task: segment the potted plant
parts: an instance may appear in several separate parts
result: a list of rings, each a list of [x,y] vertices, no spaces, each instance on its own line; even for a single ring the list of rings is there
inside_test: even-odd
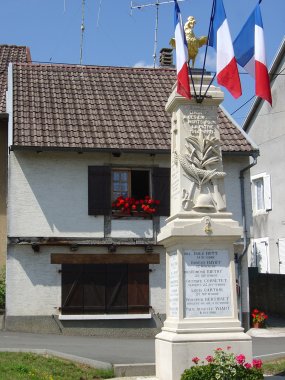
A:
[[[142,199],[138,199],[131,197],[127,197],[119,196],[112,204],[112,211],[113,215],[122,216],[131,216],[148,217],[157,213],[160,202],[159,200],[156,200],[147,195]]]
[[[252,312],[251,317],[252,315],[252,320],[253,328],[259,328],[264,327],[265,323],[265,322],[268,318],[268,314],[267,316],[264,312],[257,309],[254,309]]]
[[[228,352],[231,348],[229,345],[226,352],[221,348],[216,349],[213,356],[209,355],[203,360],[197,357],[193,357],[192,361],[195,365],[190,368],[185,370],[181,377],[181,380],[211,380],[215,379],[224,380],[236,380],[240,379],[247,380],[256,380],[263,379],[262,366],[262,360],[254,359],[251,363],[247,362],[245,356],[242,354],[235,356],[234,353]]]

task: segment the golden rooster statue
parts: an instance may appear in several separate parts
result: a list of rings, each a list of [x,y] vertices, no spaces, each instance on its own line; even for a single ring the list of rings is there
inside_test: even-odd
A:
[[[206,44],[207,42],[207,38],[206,36],[202,36],[197,38],[194,33],[194,27],[196,23],[196,21],[194,17],[193,16],[189,16],[186,23],[185,22],[184,28],[186,39],[188,47],[188,61],[190,65],[190,59],[192,62],[191,67],[194,68],[196,56],[198,55],[199,48]],[[175,48],[175,40],[173,37],[170,41],[170,45],[174,48]]]

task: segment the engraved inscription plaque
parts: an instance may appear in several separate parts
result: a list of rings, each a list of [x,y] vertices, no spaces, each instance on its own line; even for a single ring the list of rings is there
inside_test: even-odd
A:
[[[223,317],[232,315],[231,289],[230,274],[230,260],[228,251],[224,250],[189,250],[184,252],[184,275],[185,297],[185,318],[196,317]]]
[[[179,299],[178,276],[178,258],[177,253],[171,253],[169,257],[169,316],[172,317],[178,317]]]
[[[217,124],[217,118],[216,107],[212,107],[208,106],[206,107],[202,105],[192,105],[190,109],[185,110],[185,116],[183,122],[184,122],[183,127],[184,125],[185,130],[193,135],[198,135],[202,131],[206,135],[213,135]]]

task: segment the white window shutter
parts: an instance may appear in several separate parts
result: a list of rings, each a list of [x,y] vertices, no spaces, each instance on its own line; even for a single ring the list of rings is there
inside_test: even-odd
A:
[[[255,264],[258,268],[260,273],[270,273],[269,256],[269,240],[266,236],[266,238],[262,238],[256,239],[253,240],[253,251],[255,258]]]
[[[278,242],[279,254],[279,273],[281,274],[285,274],[285,238],[279,238]]]
[[[270,175],[266,175],[263,177],[264,185],[264,200],[265,210],[268,211],[272,210],[272,206],[271,189],[271,184]]]

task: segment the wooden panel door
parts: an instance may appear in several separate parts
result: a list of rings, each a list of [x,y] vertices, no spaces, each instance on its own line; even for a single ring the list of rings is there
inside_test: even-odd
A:
[[[128,313],[132,314],[133,313],[149,313],[149,265],[130,264],[128,274]]]
[[[106,265],[103,264],[99,265],[93,265],[89,264],[84,266],[84,293],[83,300],[84,314],[100,314],[105,313],[105,285],[106,269]]]
[[[106,313],[110,314],[127,313],[128,311],[128,298],[127,294],[128,290],[127,284],[128,284],[128,264],[113,264],[107,265],[106,278]]]
[[[83,314],[83,303],[84,285],[83,281],[84,277],[84,270],[83,265],[64,264],[62,267],[62,314]]]

